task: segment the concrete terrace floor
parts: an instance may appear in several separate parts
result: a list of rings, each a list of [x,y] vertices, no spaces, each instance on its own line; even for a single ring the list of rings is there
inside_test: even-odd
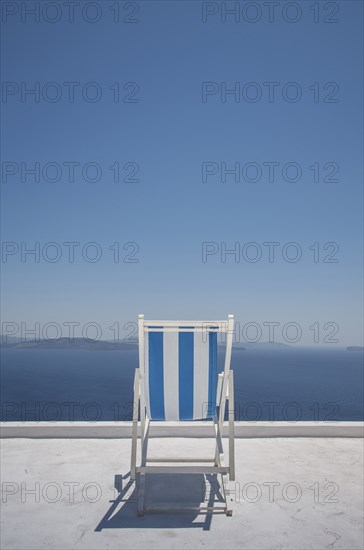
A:
[[[124,548],[147,549],[151,548],[258,549],[333,549],[358,550],[363,548],[363,440],[340,438],[294,438],[240,439],[236,440],[236,482],[230,485],[235,491],[232,518],[222,514],[152,514],[137,518],[135,497],[131,489],[124,495],[129,480],[120,478],[129,471],[130,440],[126,439],[113,440],[87,439],[2,439],[2,502],[1,549],[89,549]],[[162,479],[160,475],[150,475],[147,484],[148,505],[167,503],[197,504],[211,492],[200,475],[166,477]],[[213,451],[212,440],[177,438],[150,439],[150,454],[189,455]]]

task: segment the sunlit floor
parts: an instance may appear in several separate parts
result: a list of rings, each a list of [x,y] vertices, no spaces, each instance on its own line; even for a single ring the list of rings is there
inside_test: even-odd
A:
[[[232,499],[233,517],[220,513],[147,514],[137,518],[135,493],[128,479],[130,440],[74,439],[10,439],[2,440],[2,510],[1,549],[37,549],[48,548],[63,549],[148,548],[289,549],[320,549],[326,548],[358,550],[363,548],[363,440],[336,438],[273,438],[269,439],[236,439],[236,481],[226,485]],[[147,479],[147,506],[167,505],[194,506],[204,502],[220,501],[219,479],[210,478],[206,480],[201,475],[171,476],[150,475]],[[150,453],[190,456],[214,451],[208,439],[150,439]]]

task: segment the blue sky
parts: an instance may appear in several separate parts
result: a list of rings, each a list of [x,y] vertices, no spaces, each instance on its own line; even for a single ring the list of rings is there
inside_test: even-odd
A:
[[[113,22],[112,1],[98,1],[100,21],[89,23],[75,7],[74,23],[69,22],[65,5],[59,1],[59,22],[50,23],[56,12],[40,13],[39,22],[21,10],[21,2],[8,2],[2,25],[2,179],[3,209],[2,223],[3,321],[21,324],[79,322],[81,327],[90,321],[100,324],[105,340],[114,337],[109,327],[120,322],[122,338],[127,332],[123,323],[135,321],[139,312],[153,318],[222,318],[233,312],[240,324],[257,323],[262,329],[261,340],[268,340],[265,322],[278,322],[275,339],[282,342],[282,327],[292,321],[302,328],[299,344],[314,344],[312,325],[319,327],[318,344],[331,345],[323,340],[337,324],[336,345],[362,344],[362,128],[363,4],[358,1],[336,2],[338,13],[329,13],[321,1],[316,14],[310,9],[312,2],[297,2],[302,15],[296,23],[285,21],[295,13],[284,11],[285,2],[279,2],[272,22],[262,2],[255,2],[262,17],[255,24],[246,20],[255,16],[251,10],[238,23],[232,15],[222,21],[223,2],[205,3],[189,1],[119,3],[121,18],[137,19],[137,23]],[[262,170],[261,180],[254,182],[228,176],[225,184],[221,179],[221,163],[243,169],[250,162]],[[21,177],[21,162],[29,169],[38,161],[41,170],[51,162],[62,168],[59,181],[51,182],[55,168],[38,182],[30,175]],[[241,252],[250,242],[263,253],[260,261],[252,262],[229,255],[223,263],[220,250],[237,246]],[[122,179],[138,165],[137,182],[115,182],[110,166],[118,162]],[[292,162],[303,171],[297,183],[282,178],[282,166]],[[82,176],[82,168],[94,162],[103,172],[99,180],[92,182]],[[138,245],[134,263],[115,262],[112,244],[118,241],[122,260],[136,248],[131,242]],[[34,247],[37,242],[42,254],[38,263],[30,254],[22,261],[21,246]],[[303,255],[296,263],[286,259],[294,250],[284,246],[293,241]],[[39,103],[30,95],[21,98],[21,89],[34,87],[39,82]],[[202,163],[210,162],[219,172],[202,180]],[[88,242],[96,243],[103,256],[95,263],[83,257],[96,251]],[[202,260],[203,242],[213,243],[217,253]],[[213,82],[216,93],[202,99],[203,82]],[[279,163],[273,183],[267,180],[267,163]],[[266,242],[277,242],[273,263],[268,258]],[[240,90],[240,101],[230,93],[223,101],[222,87]],[[54,241],[62,254],[58,262],[49,261],[56,249],[46,245]],[[114,101],[117,81],[122,100],[128,95],[138,102]],[[76,242],[74,263],[69,261],[67,242]],[[64,163],[77,162],[73,183]],[[76,82],[74,101],[69,101],[67,82]],[[85,101],[82,91],[92,99],[96,89],[102,94],[100,101]],[[274,82],[275,99],[269,102],[267,82]],[[263,95],[252,103],[245,98],[256,90]],[[303,95],[296,103],[288,100],[297,88]],[[323,181],[338,166],[337,181]],[[202,22],[202,11],[217,11]],[[313,163],[320,170],[318,183],[314,179]],[[93,18],[95,12],[86,6],[86,17]],[[58,101],[50,101],[57,89],[61,94]],[[336,262],[323,261],[331,251]],[[92,166],[86,174],[94,178]]]

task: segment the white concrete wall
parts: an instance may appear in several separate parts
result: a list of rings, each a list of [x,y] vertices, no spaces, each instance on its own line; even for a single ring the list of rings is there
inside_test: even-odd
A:
[[[131,422],[5,422],[0,424],[0,438],[54,438],[58,439],[69,438],[100,438],[114,439],[131,437]],[[235,422],[235,438],[298,437],[353,437],[357,438],[364,437],[364,422],[308,422],[301,421],[297,422]],[[207,422],[183,422],[179,423],[169,422],[152,422],[150,429],[150,437],[210,437],[214,435],[212,424]],[[225,426],[225,436],[228,430]]]

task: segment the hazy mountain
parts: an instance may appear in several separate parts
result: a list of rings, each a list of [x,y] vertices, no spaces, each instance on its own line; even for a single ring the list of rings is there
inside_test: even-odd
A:
[[[249,350],[256,349],[262,349],[283,348],[287,348],[291,347],[287,344],[279,342],[244,342],[244,344],[233,344],[233,349],[245,349]]]
[[[117,350],[125,350],[136,349],[138,344],[134,341],[127,342],[127,341],[122,342],[104,341],[89,340],[82,338],[77,338],[71,339],[66,337],[55,340],[51,340],[29,341],[23,342],[19,339],[12,338],[8,338],[5,344],[2,337],[0,346],[1,348],[30,349],[70,349],[74,350],[78,349],[98,351]]]

